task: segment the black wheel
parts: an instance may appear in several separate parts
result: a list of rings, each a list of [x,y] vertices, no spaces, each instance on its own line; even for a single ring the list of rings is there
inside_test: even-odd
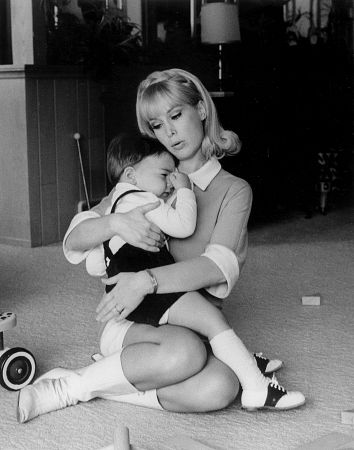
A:
[[[15,391],[23,388],[33,380],[35,374],[36,366],[35,360],[32,354],[28,351],[22,348],[12,348],[3,353],[0,358],[0,384],[7,390]]]

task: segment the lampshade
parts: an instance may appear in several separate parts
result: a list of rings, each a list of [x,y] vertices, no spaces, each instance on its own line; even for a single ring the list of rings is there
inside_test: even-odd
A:
[[[238,13],[238,7],[236,3],[225,3],[215,2],[213,3],[207,3],[201,6],[201,40],[203,43],[218,44],[228,43],[240,40],[240,31]]]

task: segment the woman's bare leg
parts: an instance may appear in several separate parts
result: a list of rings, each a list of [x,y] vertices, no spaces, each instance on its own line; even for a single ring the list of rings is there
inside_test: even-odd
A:
[[[172,385],[188,378],[199,372],[205,365],[207,357],[205,346],[197,335],[193,332],[185,328],[171,325],[164,325],[157,328],[149,325],[141,324],[134,324],[129,329],[124,339],[124,348],[122,352],[121,358],[123,370],[126,377],[138,390],[142,391]]]
[[[237,378],[233,371],[210,353],[206,366],[197,374],[184,381],[174,385],[158,389],[157,393],[159,401],[164,409],[175,412],[204,412],[222,409],[226,407],[235,400],[239,389],[239,383]]]
[[[167,325],[156,328],[148,325],[140,324],[134,324],[128,331],[124,340],[125,349],[122,354],[122,362],[125,373],[129,381],[141,390],[157,388],[157,396],[162,407],[167,410],[177,412],[203,412],[222,409],[230,404],[235,398],[239,390],[239,381],[232,370],[211,354],[207,356],[205,346],[201,340],[196,334],[185,328],[177,326]],[[157,367],[151,367],[151,385],[147,388],[140,387],[146,385],[146,365],[144,361],[141,374],[137,368],[137,350],[142,350],[142,340],[161,345],[155,354]],[[193,373],[185,377],[184,381],[180,381],[183,369],[185,375],[189,370]],[[150,349],[149,362],[153,354]],[[125,350],[127,359],[123,360]],[[131,354],[128,353],[129,349],[133,350]],[[173,382],[173,378],[180,379]]]

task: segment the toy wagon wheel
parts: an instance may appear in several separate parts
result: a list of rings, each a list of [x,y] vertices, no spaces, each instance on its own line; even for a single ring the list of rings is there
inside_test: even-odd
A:
[[[36,366],[35,360],[32,354],[28,351],[22,348],[11,348],[3,353],[0,358],[0,384],[6,389],[15,391],[23,388],[33,380],[35,374]]]

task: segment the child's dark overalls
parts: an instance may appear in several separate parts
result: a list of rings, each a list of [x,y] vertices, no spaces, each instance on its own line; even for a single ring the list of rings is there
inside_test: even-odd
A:
[[[114,254],[112,252],[109,246],[109,241],[103,242],[106,267],[106,271],[109,278],[121,272],[136,272],[151,268],[164,266],[175,262],[165,245],[161,248],[159,252],[151,252],[138,248],[126,243]],[[185,292],[177,292],[179,293],[155,294],[148,294],[140,304],[126,319],[139,323],[144,323],[158,326],[159,321],[163,315]],[[128,194],[143,191],[130,190],[125,192],[116,199],[111,209],[111,214],[115,212],[118,201]],[[110,292],[115,285],[106,285],[106,293]]]

